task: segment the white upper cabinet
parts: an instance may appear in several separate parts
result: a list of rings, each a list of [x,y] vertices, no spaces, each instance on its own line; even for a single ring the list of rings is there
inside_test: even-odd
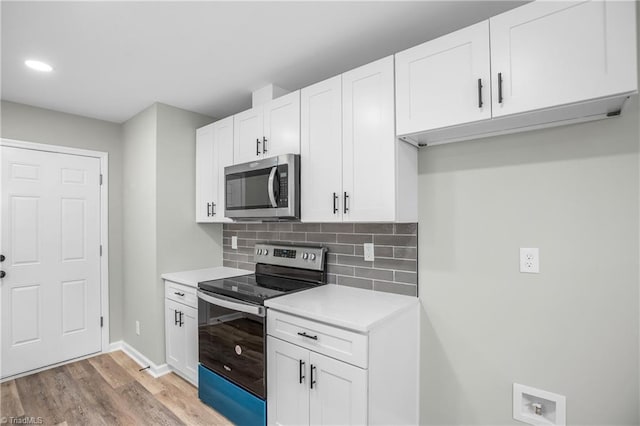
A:
[[[234,127],[233,116],[198,129],[196,133],[196,221],[202,223],[225,222],[231,220],[224,218],[225,193],[224,186],[224,167],[233,164],[233,141]]]
[[[348,72],[342,75],[343,145],[343,166],[342,170],[343,186],[342,202],[343,220],[348,221],[395,221],[396,202],[396,163],[396,143],[394,123],[394,70],[393,57],[390,56]]]
[[[592,0],[581,2],[563,2],[537,1],[512,10],[490,19],[491,31],[491,54],[493,89],[493,117],[567,104],[634,91],[637,87],[635,1],[608,1]],[[502,82],[498,81],[499,74]]]
[[[342,198],[342,91],[341,76],[337,76],[301,90],[301,215],[303,221],[312,222],[333,222],[342,220],[341,202]]]
[[[234,150],[234,162],[237,164],[253,161],[262,157],[262,146],[264,135],[263,128],[263,112],[262,107],[257,107],[237,114],[233,117],[234,123],[234,140],[233,144]]]
[[[248,162],[263,158],[284,154],[300,154],[300,91],[296,91],[235,115],[234,120],[234,158],[235,164]]]
[[[334,222],[417,221],[417,153],[414,147],[395,138],[394,117],[394,68],[393,57],[388,57],[303,89],[301,95],[301,216],[302,222]]]
[[[485,21],[396,54],[397,133],[403,140],[420,146],[464,140],[605,118],[619,114],[629,95],[637,92],[636,12],[634,1],[539,1],[526,4]]]
[[[491,118],[490,79],[489,22],[485,21],[459,31],[444,36],[396,54],[396,76],[397,134],[406,134]]]
[[[263,156],[268,157],[292,153],[296,154],[300,154],[300,91],[296,91],[273,100],[264,105],[264,135],[262,147]]]

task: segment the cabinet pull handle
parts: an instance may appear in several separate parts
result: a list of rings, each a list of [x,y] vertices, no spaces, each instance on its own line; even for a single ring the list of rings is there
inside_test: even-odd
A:
[[[303,337],[308,338],[314,340],[318,340],[318,336],[317,335],[313,336],[309,335],[305,332],[298,332],[297,334]]]
[[[178,311],[174,309],[174,325],[177,325],[178,323],[178,318],[177,320],[178,312]]]
[[[337,202],[339,197],[338,196],[334,191],[333,196],[333,214],[337,214],[338,212]]]
[[[482,108],[483,104],[482,95],[482,90],[483,84],[482,86],[482,81],[479,77],[478,82],[478,108]]]
[[[299,360],[299,383],[302,384],[303,380],[304,378],[305,380],[304,370],[305,362],[301,360]]]
[[[186,294],[182,292],[174,292],[174,294],[179,296],[182,297]]]
[[[344,192],[344,200],[343,213],[345,214],[347,213],[349,209],[347,205],[347,201],[349,198],[349,194],[348,196],[347,192]]]
[[[314,372],[316,368],[313,364],[311,364],[310,373],[310,388],[313,389],[314,385],[316,382],[316,380],[314,378]]]
[[[179,326],[182,327],[184,323],[183,318],[184,313],[180,311],[179,314]]]
[[[213,202],[211,203],[212,205],[212,216],[215,216],[216,214],[215,209],[216,205],[217,204]]]
[[[263,136],[263,153],[267,153],[267,138]]]
[[[209,217],[212,215],[210,214],[211,208],[211,203],[207,203],[207,217]]]
[[[260,141],[258,137],[256,140],[256,155],[257,157],[260,153],[259,147],[261,142]]]
[[[498,73],[498,103],[501,104],[503,103],[503,98],[502,83],[502,74],[500,73]]]

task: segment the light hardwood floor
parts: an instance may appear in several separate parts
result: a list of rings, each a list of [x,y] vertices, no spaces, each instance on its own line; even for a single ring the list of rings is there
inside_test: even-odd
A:
[[[144,372],[140,372],[138,364],[121,351],[117,351],[65,365],[6,382],[0,385],[0,415],[7,424],[11,424],[11,418],[15,418],[14,424],[25,423],[21,419],[33,417],[36,423],[40,417],[44,425],[232,425],[228,420],[199,400],[196,388],[172,372],[157,379]]]

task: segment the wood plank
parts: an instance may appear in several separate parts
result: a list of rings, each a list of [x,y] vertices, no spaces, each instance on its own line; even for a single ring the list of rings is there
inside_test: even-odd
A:
[[[67,421],[73,424],[107,425],[105,419],[96,412],[91,401],[87,401],[79,383],[72,378],[67,369],[60,367],[40,372],[43,384],[48,390],[49,397],[61,414],[63,418],[55,419],[56,423]]]
[[[115,389],[131,383],[135,380],[130,374],[118,364],[114,360],[109,354],[103,354],[89,359],[89,362],[111,386]]]
[[[150,393],[154,395],[164,390],[165,389],[162,382],[152,376],[146,371],[139,371],[141,366],[122,351],[115,351],[108,354],[109,356],[129,374],[137,381],[147,389]]]
[[[0,416],[5,417],[19,417],[24,415],[24,411],[18,392],[15,380],[11,380],[0,385]]]
[[[56,403],[53,397],[53,390],[48,388],[43,380],[43,372],[38,373],[19,378],[15,380],[20,400],[24,408],[25,415],[31,417],[42,417],[45,425],[54,425],[65,421],[64,411]]]
[[[204,404],[197,398],[197,394],[191,394],[189,398],[184,398],[185,393],[181,387],[174,385],[180,383],[170,378],[164,381],[165,390],[155,395],[156,399],[161,402],[178,417],[184,421],[187,425],[200,425],[204,426],[213,425],[234,425],[230,421],[223,416]],[[188,386],[194,390],[195,388],[187,383]],[[177,378],[182,382],[186,383],[183,379]],[[176,376],[172,372],[169,376]]]
[[[78,379],[84,378],[89,376],[93,373],[98,374],[96,370],[90,365],[88,360],[84,359],[86,360],[82,360],[67,364],[63,366],[71,377],[77,380]]]
[[[185,425],[177,416],[159,401],[139,383],[135,381],[120,387],[118,391],[122,397],[130,403],[134,409],[132,413],[141,421],[137,424],[163,425],[169,426],[174,425]]]

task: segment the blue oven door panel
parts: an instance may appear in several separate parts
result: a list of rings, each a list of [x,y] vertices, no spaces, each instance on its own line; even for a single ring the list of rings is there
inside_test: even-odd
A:
[[[262,426],[266,425],[266,402],[203,366],[199,364],[199,383],[198,392],[200,400],[210,406],[238,426]]]

